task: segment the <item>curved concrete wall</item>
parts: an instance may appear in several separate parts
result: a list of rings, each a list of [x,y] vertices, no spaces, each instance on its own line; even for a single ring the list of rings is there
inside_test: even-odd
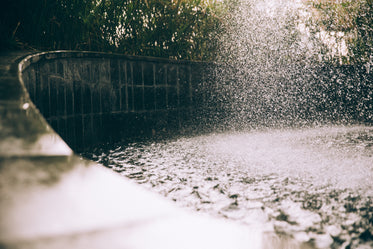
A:
[[[74,150],[79,151],[99,143],[110,142],[125,138],[156,135],[188,129],[192,124],[198,107],[203,99],[201,87],[204,83],[203,68],[206,64],[184,61],[174,61],[165,59],[108,54],[104,53],[63,51],[41,53],[29,56],[25,58],[20,69],[22,78],[32,100],[48,122]]]

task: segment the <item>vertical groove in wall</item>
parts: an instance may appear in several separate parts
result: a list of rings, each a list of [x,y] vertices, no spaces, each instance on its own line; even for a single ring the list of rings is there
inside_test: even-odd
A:
[[[72,133],[72,137],[70,138],[69,138],[74,147],[77,147],[77,140],[76,127],[76,123],[75,123],[73,118],[72,117],[70,123],[72,124],[70,128],[71,128]],[[71,97],[72,101],[71,110],[71,116],[74,117],[76,116],[76,111],[75,113],[76,108],[75,106],[76,104],[74,90],[74,86],[75,84],[73,80],[70,85],[71,87]]]
[[[176,106],[177,104],[176,109],[177,107],[179,111],[177,111],[177,124],[178,128],[181,127],[181,112],[179,108],[180,108],[180,72],[179,67],[176,67],[176,95],[177,101]]]
[[[97,129],[97,131],[95,130],[94,121],[94,113],[93,104],[94,106],[93,91],[95,89],[91,89],[93,90],[90,90],[90,106],[89,110],[90,126],[91,135],[92,137],[94,132],[100,133],[99,132]],[[94,135],[100,137],[100,135],[98,134],[96,134]],[[89,87],[92,88],[92,86]]]
[[[50,116],[52,114],[50,110],[52,110],[51,97],[51,90],[50,79],[48,76],[47,83],[48,99],[48,107],[49,113],[43,112],[48,116]]]
[[[152,73],[153,89],[153,94],[154,102],[153,100],[154,104],[153,102],[154,106],[154,109],[156,112],[157,108],[156,93],[157,89],[156,88],[156,64],[154,63],[152,63],[153,75]]]
[[[130,77],[131,93],[131,98],[132,106],[131,111],[133,111],[134,113],[135,109],[134,93],[134,81],[133,77],[134,78],[133,64],[131,61],[130,66],[130,71],[131,77]]]
[[[129,101],[128,97],[129,99],[128,88],[128,71],[127,69],[128,61],[125,61],[124,63],[125,67],[124,65],[125,75],[125,98],[126,110],[128,113],[129,109]]]
[[[193,104],[193,100],[192,83],[192,69],[191,65],[188,65],[188,74],[187,78],[188,86],[188,94],[189,106],[192,106]],[[188,119],[191,118],[192,118],[192,108],[190,108],[188,115]]]
[[[81,137],[81,141],[82,147],[85,147],[85,139],[83,138],[87,137],[85,135],[85,131],[83,110],[83,104],[85,100],[84,101],[83,91],[82,87],[84,83],[79,86],[80,88],[80,96],[81,102],[80,100],[81,117],[81,130],[80,128],[82,136]]]
[[[123,82],[122,84],[121,69],[121,65],[120,60],[117,60],[118,73],[117,71],[118,80],[119,88],[118,86],[119,98],[119,111],[123,112],[123,107],[122,100],[123,102],[122,92]]]
[[[140,65],[141,71],[141,105],[140,109],[143,110],[145,109],[145,84],[144,80],[145,82],[144,75],[145,77],[144,70],[144,62],[142,62],[140,63],[141,67]]]
[[[168,95],[169,97],[168,81],[168,77],[169,65],[166,65],[165,68],[165,78],[164,76],[165,84],[165,98],[166,108],[169,108],[169,100]]]
[[[66,118],[67,114],[67,86],[65,82],[64,83],[64,100],[65,104],[64,108],[65,106],[64,111],[64,115]]]
[[[101,116],[103,112],[103,107],[102,92],[102,88],[100,80],[96,83],[98,84],[99,96],[99,112]]]
[[[179,67],[177,67],[176,70],[176,91],[177,103],[177,107],[180,107],[180,82]]]

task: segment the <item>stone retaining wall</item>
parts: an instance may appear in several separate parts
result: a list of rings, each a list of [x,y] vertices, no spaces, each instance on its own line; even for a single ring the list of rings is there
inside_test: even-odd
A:
[[[156,58],[127,56],[102,53],[65,51],[63,52],[47,52],[28,56],[21,65],[22,78],[33,102],[50,124],[74,150],[79,151],[99,143],[112,142],[121,139],[139,136],[143,137],[188,129],[195,118],[197,107],[203,102],[202,89],[204,82],[204,64],[195,62],[178,61]]]

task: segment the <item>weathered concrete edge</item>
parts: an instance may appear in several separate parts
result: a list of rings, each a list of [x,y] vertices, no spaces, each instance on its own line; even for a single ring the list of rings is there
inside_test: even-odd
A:
[[[0,77],[0,158],[24,157],[59,156],[68,156],[72,155],[72,151],[54,131],[48,124],[39,111],[32,102],[21,77],[22,71],[18,70],[24,57],[30,53],[24,52],[10,52],[0,57],[1,76]]]
[[[108,58],[119,58],[126,59],[134,61],[138,61],[161,62],[166,62],[172,64],[206,64],[205,62],[195,61],[179,60],[175,60],[164,58],[153,57],[143,56],[134,56],[122,54],[108,53],[103,52],[83,51],[59,50],[60,51],[55,51],[39,52],[30,54],[24,57],[19,65],[18,70],[23,70],[32,63],[38,62],[40,60],[44,58],[48,59],[69,58],[88,58],[86,57],[95,58],[101,58],[104,56]]]

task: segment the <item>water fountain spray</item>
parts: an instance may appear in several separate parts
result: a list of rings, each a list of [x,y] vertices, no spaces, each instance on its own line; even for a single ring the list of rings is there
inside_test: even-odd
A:
[[[370,91],[363,93],[359,87],[368,83],[361,83],[359,68],[351,68],[327,65],[320,60],[323,56],[321,51],[325,50],[325,44],[320,37],[310,33],[307,21],[311,15],[305,4],[296,0],[246,1],[242,0],[230,5],[231,9],[223,22],[223,33],[218,37],[220,45],[218,64],[213,71],[213,82],[209,85],[213,92],[210,105],[216,107],[218,113],[216,123],[222,126],[237,129],[262,126],[298,126],[331,123],[353,122],[357,120],[367,120],[370,116],[366,114],[370,107],[365,105],[367,100],[372,98]],[[350,99],[357,98],[362,92],[362,103],[351,103]],[[358,113],[355,111],[359,107]]]

